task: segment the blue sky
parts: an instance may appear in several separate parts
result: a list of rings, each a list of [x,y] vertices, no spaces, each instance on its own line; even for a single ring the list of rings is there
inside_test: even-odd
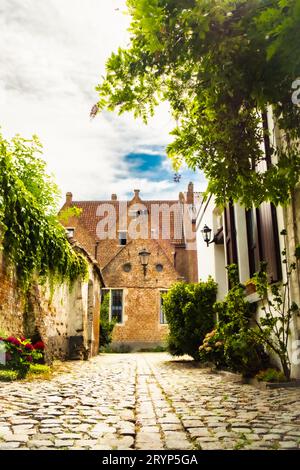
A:
[[[186,188],[189,181],[194,180],[196,190],[203,190],[205,186],[204,178],[185,169],[180,170],[182,177],[179,184],[173,182],[173,171],[165,153],[165,148],[171,140],[170,133],[174,124],[167,104],[162,104],[146,126],[130,114],[119,116],[115,113],[104,112],[91,121],[89,117],[90,109],[97,100],[95,89],[105,71],[105,61],[119,46],[126,47],[129,42],[128,27],[130,18],[123,14],[126,0],[46,0],[0,0],[0,42],[6,46],[2,48],[0,59],[0,124],[5,135],[12,136],[17,133],[27,137],[37,133],[44,146],[44,157],[47,162],[49,171],[53,173],[63,193],[72,191],[75,199],[100,199],[109,197],[111,193],[117,193],[119,197],[125,197],[134,189],[141,189],[141,196],[147,198],[173,198]]]
[[[174,192],[178,193],[178,186],[180,189],[185,189],[190,181],[197,182],[199,185],[204,182],[204,179],[199,172],[195,172],[186,168],[182,168],[178,173],[180,176],[180,181],[175,183],[174,178],[175,172],[173,169],[171,163],[167,157],[163,146],[153,146],[149,148],[145,147],[139,152],[132,152],[124,156],[124,160],[128,166],[131,175],[135,178],[146,178],[150,181],[157,182],[164,180],[170,182],[174,188]]]

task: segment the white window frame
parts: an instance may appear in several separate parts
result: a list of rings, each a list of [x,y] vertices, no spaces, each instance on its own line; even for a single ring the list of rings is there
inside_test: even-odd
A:
[[[117,231],[118,233],[118,246],[122,247],[127,245],[128,243],[128,230],[119,230]],[[126,234],[126,242],[125,244],[121,244],[120,241],[120,234],[122,233]]]
[[[73,238],[75,233],[75,227],[65,227],[66,232],[68,237]],[[72,231],[73,233],[72,235],[68,232]]]
[[[168,325],[167,321],[166,320],[165,315],[162,311],[162,294],[167,293],[168,291],[168,289],[160,289],[159,294],[159,324],[162,325]],[[164,322],[161,321],[163,317],[164,321]]]

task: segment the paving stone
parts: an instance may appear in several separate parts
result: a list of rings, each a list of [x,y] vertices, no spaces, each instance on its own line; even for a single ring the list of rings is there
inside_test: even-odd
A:
[[[97,445],[97,440],[93,439],[83,439],[76,441],[75,444],[76,447],[85,448],[85,447],[92,448]]]
[[[28,440],[28,435],[22,434],[7,434],[3,436],[4,441],[9,442],[27,442]]]
[[[67,447],[72,447],[74,443],[74,441],[72,440],[68,440],[62,439],[64,440],[55,440],[54,445],[54,446],[58,448],[62,447],[69,448]]]
[[[62,440],[68,439],[66,440],[78,439],[82,439],[82,435],[81,434],[67,433],[62,433],[60,434],[56,434],[55,438]]]
[[[298,449],[298,443],[294,441],[281,441],[280,444],[280,448],[283,449]]]
[[[188,430],[190,435],[194,438],[195,437],[211,437],[212,435],[212,434],[208,429],[204,428],[189,428]]]
[[[20,444],[19,442],[2,443],[0,441],[0,450],[13,450],[19,448]]]
[[[271,434],[266,434],[262,436],[263,440],[267,441],[272,440],[278,440],[279,437],[278,434],[274,434],[275,433]]]
[[[300,404],[299,389],[258,390],[252,386],[237,383],[233,377],[210,373],[209,369],[197,368],[188,358],[180,362],[163,353],[103,354],[89,362],[74,361],[64,365],[64,371],[55,375],[50,381],[23,382],[21,391],[19,383],[2,383],[0,389],[0,438],[0,449],[96,449],[109,450],[142,449],[147,450],[199,448],[208,449],[274,449],[279,448],[293,449],[299,447],[300,428],[299,415]]]
[[[50,447],[54,445],[52,441],[50,440],[32,440],[28,442],[28,447],[40,448],[43,447]]]

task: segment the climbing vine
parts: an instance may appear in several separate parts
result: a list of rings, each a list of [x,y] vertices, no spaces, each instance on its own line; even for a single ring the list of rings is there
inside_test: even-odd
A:
[[[87,264],[85,258],[80,254],[76,253],[68,241],[64,229],[60,224],[55,214],[55,208],[58,192],[57,187],[50,177],[46,174],[44,161],[38,155],[41,151],[40,143],[35,136],[30,142],[18,136],[10,141],[6,140],[0,133],[0,224],[1,244],[5,255],[9,262],[16,267],[17,276],[21,286],[26,289],[36,273],[45,280],[48,276],[53,280],[67,280],[71,283],[78,277],[84,278],[87,273]]]

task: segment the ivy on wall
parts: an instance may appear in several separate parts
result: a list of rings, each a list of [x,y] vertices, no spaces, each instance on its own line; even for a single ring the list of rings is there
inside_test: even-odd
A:
[[[77,277],[85,278],[87,274],[87,262],[83,256],[75,252],[67,239],[65,231],[59,222],[56,216],[59,192],[57,186],[46,172],[45,163],[38,154],[41,153],[41,145],[36,136],[31,140],[26,140],[19,136],[14,137],[11,141],[6,140],[0,133],[0,224],[1,244],[5,255],[11,264],[15,266],[19,282],[23,289],[28,288],[34,275],[38,274],[43,279],[50,278],[56,281],[65,281],[74,282]]]

